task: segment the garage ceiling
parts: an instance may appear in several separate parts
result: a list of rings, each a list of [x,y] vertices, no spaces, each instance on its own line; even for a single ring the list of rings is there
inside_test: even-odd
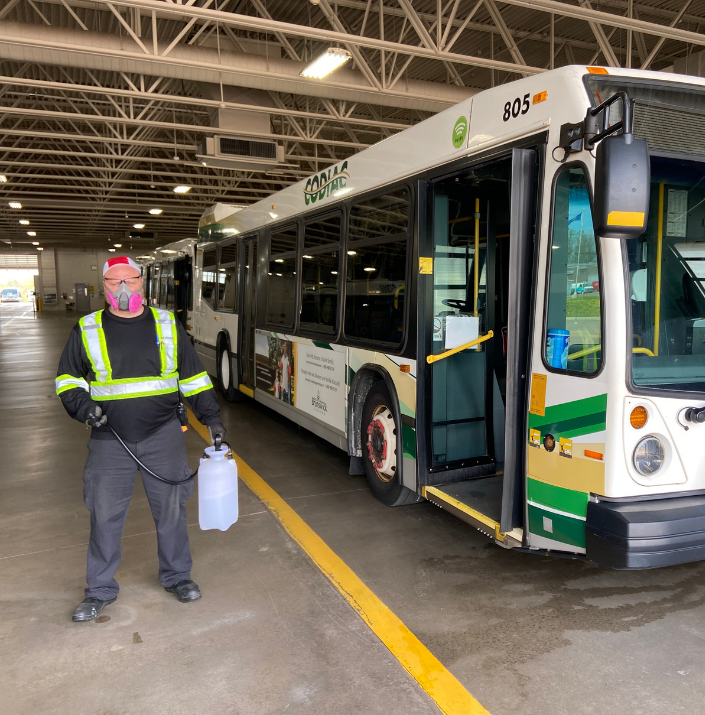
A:
[[[681,57],[704,49],[705,0],[507,0],[123,0],[0,0],[0,170],[8,180],[0,186],[0,228],[5,247],[20,249],[33,240],[43,245],[104,246],[116,242],[146,248],[195,235],[203,209],[217,202],[247,205],[486,88],[571,63],[665,69]],[[202,139],[225,132],[256,141],[273,140],[284,147],[284,163],[248,171],[204,166],[195,154]],[[347,47],[354,60],[324,81],[300,78],[302,67],[330,46]],[[182,197],[172,191],[179,184],[193,187]],[[21,202],[23,209],[10,209],[9,201]],[[164,210],[157,216],[147,213],[152,207]]]

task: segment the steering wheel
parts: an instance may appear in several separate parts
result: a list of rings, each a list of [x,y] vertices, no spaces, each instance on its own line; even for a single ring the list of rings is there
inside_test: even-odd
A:
[[[442,302],[445,305],[449,307],[463,311],[465,311],[468,309],[468,305],[466,301],[459,299],[443,299]]]

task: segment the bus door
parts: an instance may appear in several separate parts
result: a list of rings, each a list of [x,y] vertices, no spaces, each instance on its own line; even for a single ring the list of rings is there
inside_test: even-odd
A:
[[[531,318],[536,151],[515,149],[510,156],[464,170],[458,174],[427,185],[425,234],[419,237],[420,272],[419,295],[419,358],[424,370],[419,396],[417,422],[426,427],[418,430],[419,480],[424,496],[482,529],[507,532],[523,524],[525,406],[529,326]]]
[[[257,261],[258,254],[257,250],[258,242],[256,237],[243,239],[243,256],[241,277],[243,289],[241,321],[239,321],[240,335],[239,343],[240,369],[242,377],[242,385],[247,389],[243,390],[249,395],[255,386],[255,341],[256,307]]]

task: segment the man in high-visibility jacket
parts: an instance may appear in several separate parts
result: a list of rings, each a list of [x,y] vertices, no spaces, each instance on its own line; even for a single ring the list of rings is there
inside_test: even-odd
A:
[[[135,482],[137,468],[134,461],[105,426],[107,420],[145,466],[172,481],[185,480],[181,485],[169,485],[147,474],[141,475],[157,531],[160,583],[183,603],[201,598],[200,588],[191,580],[191,561],[185,504],[195,489],[187,462],[183,432],[176,416],[180,391],[188,401],[197,418],[210,429],[212,436],[225,433],[215,392],[186,333],[171,312],[143,306],[142,281],[138,265],[126,256],[108,259],[103,268],[105,296],[112,307],[83,316],[73,328],[60,360],[55,387],[68,414],[92,428],[84,474],[84,501],[90,513],[90,539],[88,548],[85,598],[73,613],[73,621],[91,621],[106,607],[116,600],[119,588],[114,576],[121,557],[121,536]]]

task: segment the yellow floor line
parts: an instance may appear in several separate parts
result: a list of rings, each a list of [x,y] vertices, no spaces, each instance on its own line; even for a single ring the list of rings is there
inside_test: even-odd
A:
[[[271,513],[344,597],[401,664],[435,702],[445,715],[490,715],[487,711],[419,640],[404,624],[359,578],[272,488],[237,455],[233,453],[238,466],[238,476],[263,503]],[[209,441],[208,429],[200,424],[189,410],[189,423],[204,440]]]

